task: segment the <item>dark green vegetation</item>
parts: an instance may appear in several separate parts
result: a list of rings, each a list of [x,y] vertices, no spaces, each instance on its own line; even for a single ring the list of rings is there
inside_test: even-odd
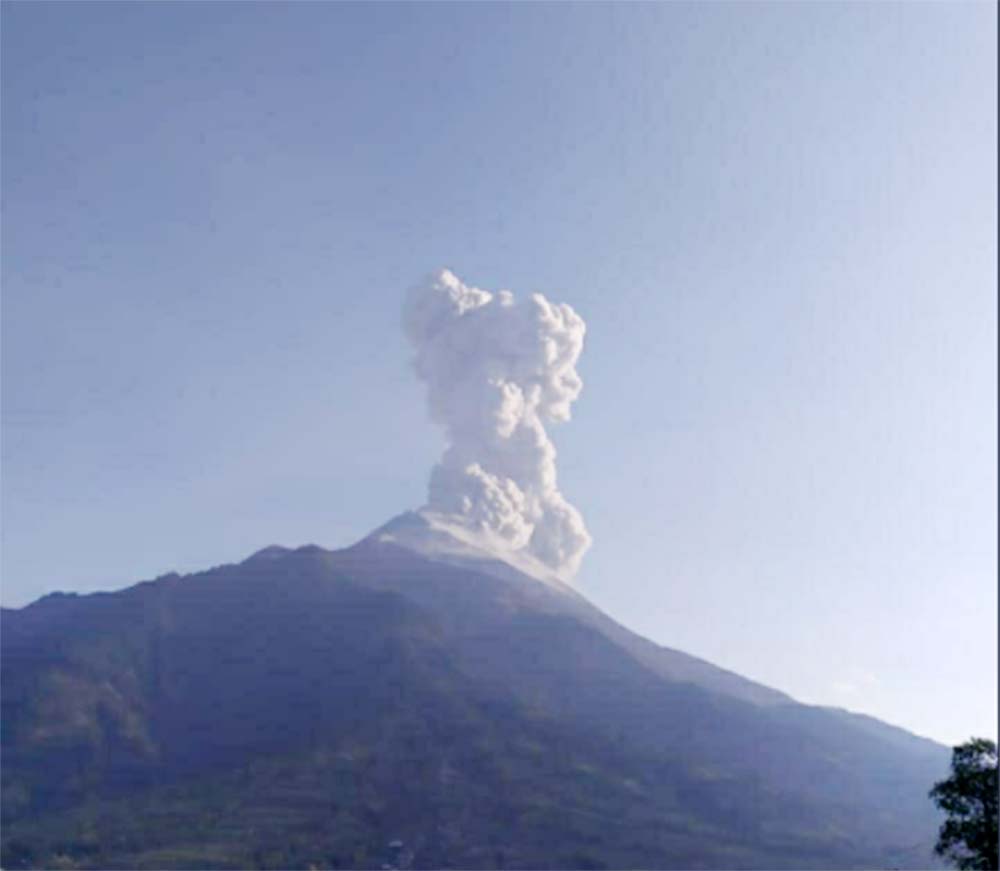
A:
[[[494,566],[465,567],[433,561],[373,537],[346,551],[270,548],[240,564],[186,577],[168,576],[112,594],[47,596],[25,609],[3,612],[3,867],[198,868],[382,867],[390,840],[403,840],[401,861],[414,867],[745,868],[929,867],[937,818],[925,793],[947,770],[947,749],[866,717],[796,704],[781,694],[636,637],[577,596]]]
[[[946,856],[961,869],[998,869],[998,852],[998,760],[996,744],[988,739],[977,738],[954,748],[951,766],[951,776],[935,785],[929,796],[949,816],[941,828],[935,851],[940,855]]]

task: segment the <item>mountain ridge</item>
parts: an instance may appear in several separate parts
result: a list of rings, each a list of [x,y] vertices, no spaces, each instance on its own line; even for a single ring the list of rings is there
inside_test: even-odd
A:
[[[542,583],[489,554],[421,554],[375,532],[347,549],[266,547],[240,562],[185,576],[170,573],[114,593],[46,596],[19,611],[3,610],[5,850],[24,847],[35,860],[65,844],[80,867],[269,867],[273,850],[284,867],[312,865],[378,867],[378,847],[405,831],[414,867],[598,867],[862,867],[883,862],[928,864],[935,826],[925,791],[947,764],[947,748],[876,721],[799,704],[785,695],[633,634],[568,587]],[[242,814],[256,815],[254,801],[274,813],[257,835],[245,830]],[[282,796],[292,782],[311,800],[284,808]],[[185,825],[161,831],[148,822],[168,813]],[[121,830],[132,832],[129,850],[107,846]],[[319,813],[332,800],[339,810],[336,825]],[[120,803],[143,808],[132,821]]]

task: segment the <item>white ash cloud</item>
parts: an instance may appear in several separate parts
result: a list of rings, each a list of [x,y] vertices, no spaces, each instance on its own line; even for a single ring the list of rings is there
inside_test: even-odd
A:
[[[482,536],[493,548],[527,554],[565,579],[574,575],[591,540],[579,512],[564,499],[557,486],[556,451],[546,432],[545,424],[570,420],[570,406],[583,388],[575,366],[583,346],[585,323],[568,304],[552,304],[538,293],[520,302],[508,291],[493,293],[465,285],[449,270],[441,270],[410,290],[404,304],[403,325],[415,349],[414,368],[427,386],[431,418],[445,429],[449,447],[431,473],[427,508]]]

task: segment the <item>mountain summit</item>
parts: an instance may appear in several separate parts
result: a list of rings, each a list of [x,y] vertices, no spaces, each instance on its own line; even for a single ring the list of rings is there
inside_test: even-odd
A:
[[[168,575],[113,593],[47,596],[20,610],[3,610],[3,867],[185,868],[448,867],[847,868],[930,865],[937,820],[926,791],[947,769],[948,749],[870,718],[799,704],[775,690],[634,635],[549,572],[519,563],[428,511],[403,514],[347,549],[266,547],[241,563],[186,576]]]
[[[524,551],[510,548],[505,541],[485,527],[476,529],[460,523],[455,517],[425,508],[397,516],[367,537],[365,541],[394,544],[418,554],[445,563],[477,568],[486,573],[509,577],[512,569],[557,589],[567,587],[556,572]]]

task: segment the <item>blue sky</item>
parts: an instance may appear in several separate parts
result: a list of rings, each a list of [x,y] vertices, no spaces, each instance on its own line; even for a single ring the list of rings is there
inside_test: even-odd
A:
[[[51,590],[113,589],[172,570],[189,571],[240,559],[268,543],[346,545],[402,510],[420,505],[443,438],[429,423],[398,320],[404,289],[434,267],[448,266],[467,282],[570,302],[589,324],[580,372],[586,384],[570,425],[554,428],[562,490],[583,513],[595,542],[577,581],[581,591],[631,628],[810,701],[861,710],[946,742],[997,732],[996,13],[993,4],[191,4],[5,3],[3,11],[3,492],[3,603],[18,607]]]

